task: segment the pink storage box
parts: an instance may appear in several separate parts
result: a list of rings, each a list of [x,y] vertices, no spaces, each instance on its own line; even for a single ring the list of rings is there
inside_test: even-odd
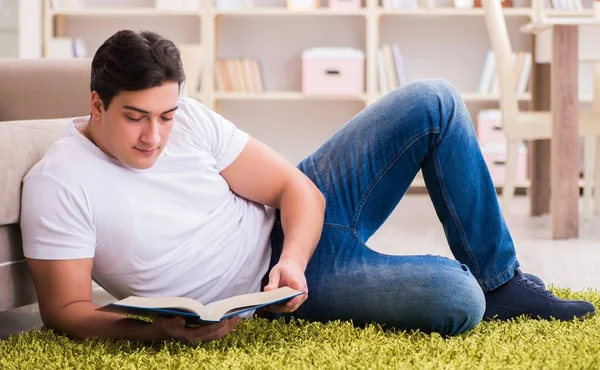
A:
[[[361,0],[328,0],[328,7],[332,9],[360,9],[361,7]]]
[[[304,94],[311,95],[327,95],[348,96],[359,95],[364,92],[364,54],[361,50],[350,48],[315,48],[306,50],[302,54],[302,90]]]
[[[484,110],[479,113],[477,117],[477,134],[479,143],[483,147],[490,145],[497,146],[506,146],[506,138],[502,129],[501,114],[499,110]]]
[[[486,163],[494,183],[499,186],[503,186],[506,176],[505,168],[506,160],[506,147],[485,147],[481,149]],[[527,181],[527,166],[528,156],[526,147],[523,146],[520,151],[517,163],[517,168],[516,185],[523,184]]]

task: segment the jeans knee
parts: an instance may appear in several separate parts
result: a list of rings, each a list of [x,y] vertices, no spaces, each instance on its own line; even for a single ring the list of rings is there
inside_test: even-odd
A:
[[[412,100],[425,106],[435,107],[439,105],[439,102],[455,102],[462,99],[461,95],[454,85],[447,80],[439,78],[428,78],[416,80],[410,83],[401,88],[396,89],[393,93],[396,94],[408,94]]]
[[[429,127],[433,127],[440,131],[445,131],[449,123],[456,120],[457,116],[464,118],[467,113],[461,95],[455,87],[447,80],[435,78],[417,80],[395,90],[391,94],[392,99],[397,102],[398,109],[406,110],[408,105],[412,112],[416,114],[412,122],[424,123]],[[458,119],[460,123],[468,120],[463,119]]]
[[[467,332],[472,329],[480,323],[483,317],[485,311],[486,305],[485,297],[483,291],[477,282],[474,276],[469,272],[461,276],[453,282],[449,282],[449,288],[456,290],[457,294],[454,297],[448,304],[446,315],[446,319],[448,323],[445,327],[448,329],[445,335],[458,335]]]

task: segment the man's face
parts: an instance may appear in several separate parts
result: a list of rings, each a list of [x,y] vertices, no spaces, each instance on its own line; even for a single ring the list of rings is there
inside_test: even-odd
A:
[[[107,154],[130,167],[138,169],[148,169],[153,165],[166,145],[172,128],[179,95],[178,83],[170,82],[157,87],[139,91],[122,91],[112,99],[106,111],[97,93],[92,92],[92,118],[94,126],[92,135],[96,145]]]

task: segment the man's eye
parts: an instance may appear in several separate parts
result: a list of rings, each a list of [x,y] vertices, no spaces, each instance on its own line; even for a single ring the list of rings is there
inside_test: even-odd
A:
[[[138,119],[128,116],[125,117],[130,121],[134,122],[138,122],[142,120],[142,118],[136,118]]]
[[[162,120],[166,122],[170,121],[174,118],[172,117],[161,117]]]

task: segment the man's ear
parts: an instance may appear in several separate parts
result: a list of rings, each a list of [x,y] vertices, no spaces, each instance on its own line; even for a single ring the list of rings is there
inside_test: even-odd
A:
[[[91,92],[91,115],[93,119],[98,120],[101,118],[101,114],[103,109],[104,109],[102,99],[101,101],[100,97],[96,91]]]

